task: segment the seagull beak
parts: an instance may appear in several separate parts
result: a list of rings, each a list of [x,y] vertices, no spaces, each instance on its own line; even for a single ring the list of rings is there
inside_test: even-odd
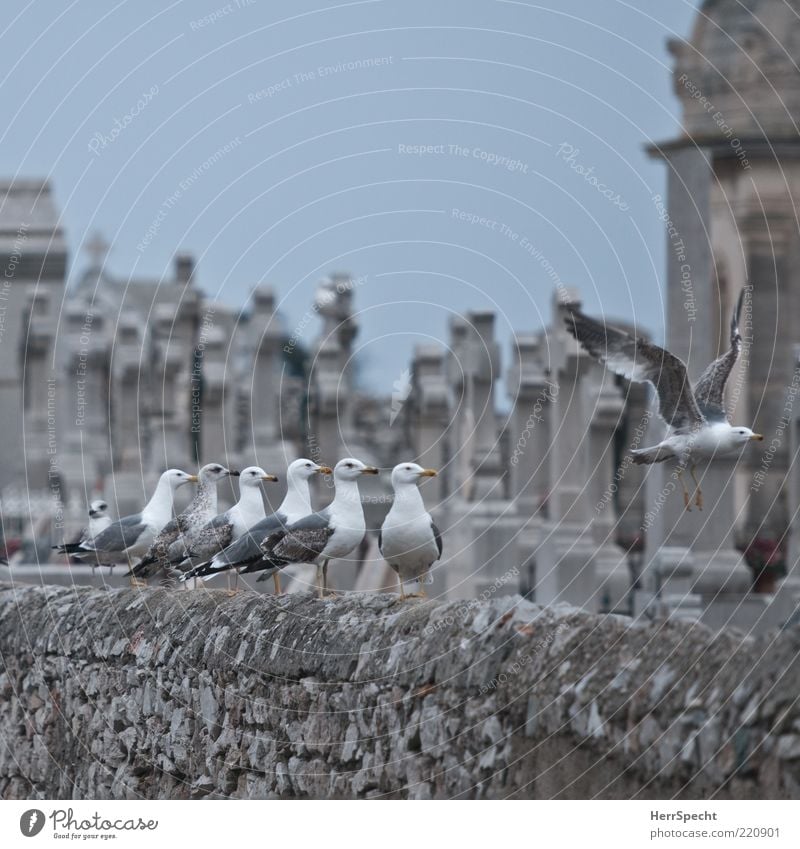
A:
[[[750,438],[751,440],[758,441],[763,441],[764,437],[760,434],[753,434]]]
[[[271,474],[266,474],[262,476],[261,480],[269,482],[278,482],[279,478],[275,475]]]
[[[438,474],[436,470],[432,469],[424,469],[418,473],[419,477],[434,477]]]
[[[327,475],[334,473],[330,467],[326,466],[321,466],[315,471],[320,474]]]
[[[187,480],[189,482],[197,483],[199,479],[197,475],[188,475]]]
[[[240,471],[236,470],[228,470],[228,474],[229,476],[238,477],[240,476]]]
[[[371,466],[367,466],[361,470],[361,474],[379,475],[379,469]]]

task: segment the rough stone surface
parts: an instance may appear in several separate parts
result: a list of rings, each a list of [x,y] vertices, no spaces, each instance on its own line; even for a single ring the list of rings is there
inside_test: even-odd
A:
[[[390,595],[356,595],[323,603],[303,594],[274,597],[245,593],[232,597],[223,592],[0,586],[0,796],[7,798],[305,798],[390,798],[797,797],[800,786],[800,629],[751,639],[686,623],[634,624],[617,617],[591,615],[569,607],[542,608],[516,598],[476,603],[399,603]]]

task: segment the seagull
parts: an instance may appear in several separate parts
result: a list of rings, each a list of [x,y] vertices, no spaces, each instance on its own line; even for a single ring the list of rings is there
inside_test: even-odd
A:
[[[695,503],[699,510],[703,505],[701,487],[695,475],[696,463],[738,451],[751,440],[763,441],[763,436],[744,426],[733,426],[728,420],[724,404],[724,389],[729,376],[739,356],[742,344],[739,323],[744,293],[742,289],[733,313],[730,326],[730,348],[707,367],[692,390],[684,362],[672,353],[640,337],[635,337],[586,316],[577,309],[571,309],[565,321],[569,331],[589,354],[619,375],[636,382],[650,382],[656,389],[659,399],[659,415],[671,429],[669,435],[657,445],[631,452],[635,464],[652,464],[675,458],[679,461],[677,472],[683,491],[685,509],[691,510],[692,498],[683,480],[682,474],[688,463],[695,486]]]
[[[332,469],[305,458],[292,461],[287,470],[287,491],[284,499],[276,511],[250,527],[246,533],[210,560],[195,567],[180,577],[181,581],[199,577],[206,580],[214,575],[234,569],[237,575],[269,568],[264,561],[260,545],[266,536],[309,515],[312,511],[309,487],[309,481],[315,474],[332,474]],[[280,581],[277,569],[272,569],[270,573],[274,580],[276,593],[280,594]]]
[[[269,474],[259,467],[251,466],[242,471],[239,478],[240,494],[239,500],[233,507],[219,515],[194,532],[185,534],[172,543],[168,552],[168,559],[171,567],[187,571],[193,565],[193,561],[202,562],[212,557],[246,532],[252,526],[265,516],[264,505],[260,488],[262,482],[278,482],[277,476]]]
[[[79,543],[78,554],[85,552],[94,555],[98,563],[128,563],[144,554],[159,532],[170,519],[172,514],[174,493],[177,488],[187,483],[196,481],[198,477],[177,469],[171,469],[162,473],[153,495],[141,512],[120,519],[112,523],[95,537]]]
[[[335,495],[331,503],[321,511],[310,515],[266,537],[261,544],[261,549],[268,564],[267,569],[276,569],[291,563],[317,562],[317,585],[319,596],[324,597],[327,592],[327,568],[329,559],[347,556],[362,542],[366,532],[366,524],[357,481],[364,474],[378,474],[379,470],[353,458],[346,458],[338,462],[334,469]],[[264,574],[258,580],[265,580],[268,574]]]
[[[82,529],[78,536],[71,543],[64,543],[58,546],[53,546],[54,550],[61,554],[65,554],[80,560],[91,560],[93,574],[98,563],[97,559],[86,552],[81,552],[79,547],[82,543],[93,539],[113,522],[108,514],[108,505],[105,501],[97,499],[90,503],[88,512],[89,518],[88,525]]]
[[[394,492],[393,502],[379,533],[378,546],[383,557],[397,574],[401,600],[410,597],[425,597],[424,584],[430,582],[429,571],[433,563],[442,557],[442,538],[439,530],[426,510],[417,485],[423,478],[436,476],[437,472],[432,469],[426,469],[414,463],[401,463],[393,469],[391,479]],[[412,581],[418,582],[419,590],[406,597],[403,584]]]
[[[232,471],[218,463],[204,465],[195,478],[199,483],[195,496],[183,512],[165,524],[152,542],[144,557],[128,573],[132,578],[132,584],[139,585],[167,566],[167,558],[170,545],[182,535],[188,534],[202,527],[217,513],[217,484],[224,478],[230,476],[238,476],[238,472]]]

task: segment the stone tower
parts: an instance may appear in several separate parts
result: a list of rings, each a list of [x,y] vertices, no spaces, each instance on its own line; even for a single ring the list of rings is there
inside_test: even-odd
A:
[[[800,193],[800,138],[796,121],[800,108],[800,0],[706,0],[701,6],[690,40],[669,43],[675,61],[673,86],[682,106],[683,131],[677,138],[651,147],[651,155],[662,158],[668,168],[668,197],[653,199],[665,225],[667,244],[667,347],[686,360],[693,381],[728,342],[728,321],[741,287],[748,287],[742,323],[744,350],[726,391],[733,420],[764,434],[765,440],[746,449],[742,462],[720,460],[704,476],[707,513],[683,517],[679,498],[667,504],[651,530],[647,548],[654,557],[670,560],[666,568],[695,574],[687,586],[699,587],[711,575],[708,591],[721,588],[726,573],[741,567],[734,543],[757,536],[778,538],[785,533],[794,506],[787,511],[787,477],[791,465],[790,434],[796,414],[795,347],[800,341],[800,239],[797,210]],[[666,472],[653,469],[654,493],[663,486]]]
[[[53,387],[52,344],[63,300],[67,258],[67,248],[49,183],[41,179],[17,179],[0,182],[0,359],[0,431],[3,435],[2,462],[0,466],[0,490],[8,484],[22,482],[27,467],[29,488],[50,488],[57,498],[60,478],[55,442],[48,462],[48,418],[51,423],[50,434],[55,441],[54,423],[56,415]]]

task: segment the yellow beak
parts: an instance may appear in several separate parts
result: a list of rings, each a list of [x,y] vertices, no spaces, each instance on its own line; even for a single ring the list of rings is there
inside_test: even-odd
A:
[[[199,479],[197,475],[189,475],[188,477],[188,481],[197,483]]]
[[[264,481],[273,482],[278,482],[279,478],[275,475],[271,474],[264,474],[261,479]]]
[[[751,440],[758,441],[763,441],[764,437],[760,434],[753,434],[750,438]]]
[[[320,474],[331,474],[334,472],[333,471],[330,467],[326,466],[322,466],[315,471]]]
[[[379,474],[379,469],[370,466],[366,466],[361,472],[363,474],[368,474],[375,475]]]
[[[423,469],[419,474],[420,477],[433,477],[438,475],[437,471],[433,469]]]

